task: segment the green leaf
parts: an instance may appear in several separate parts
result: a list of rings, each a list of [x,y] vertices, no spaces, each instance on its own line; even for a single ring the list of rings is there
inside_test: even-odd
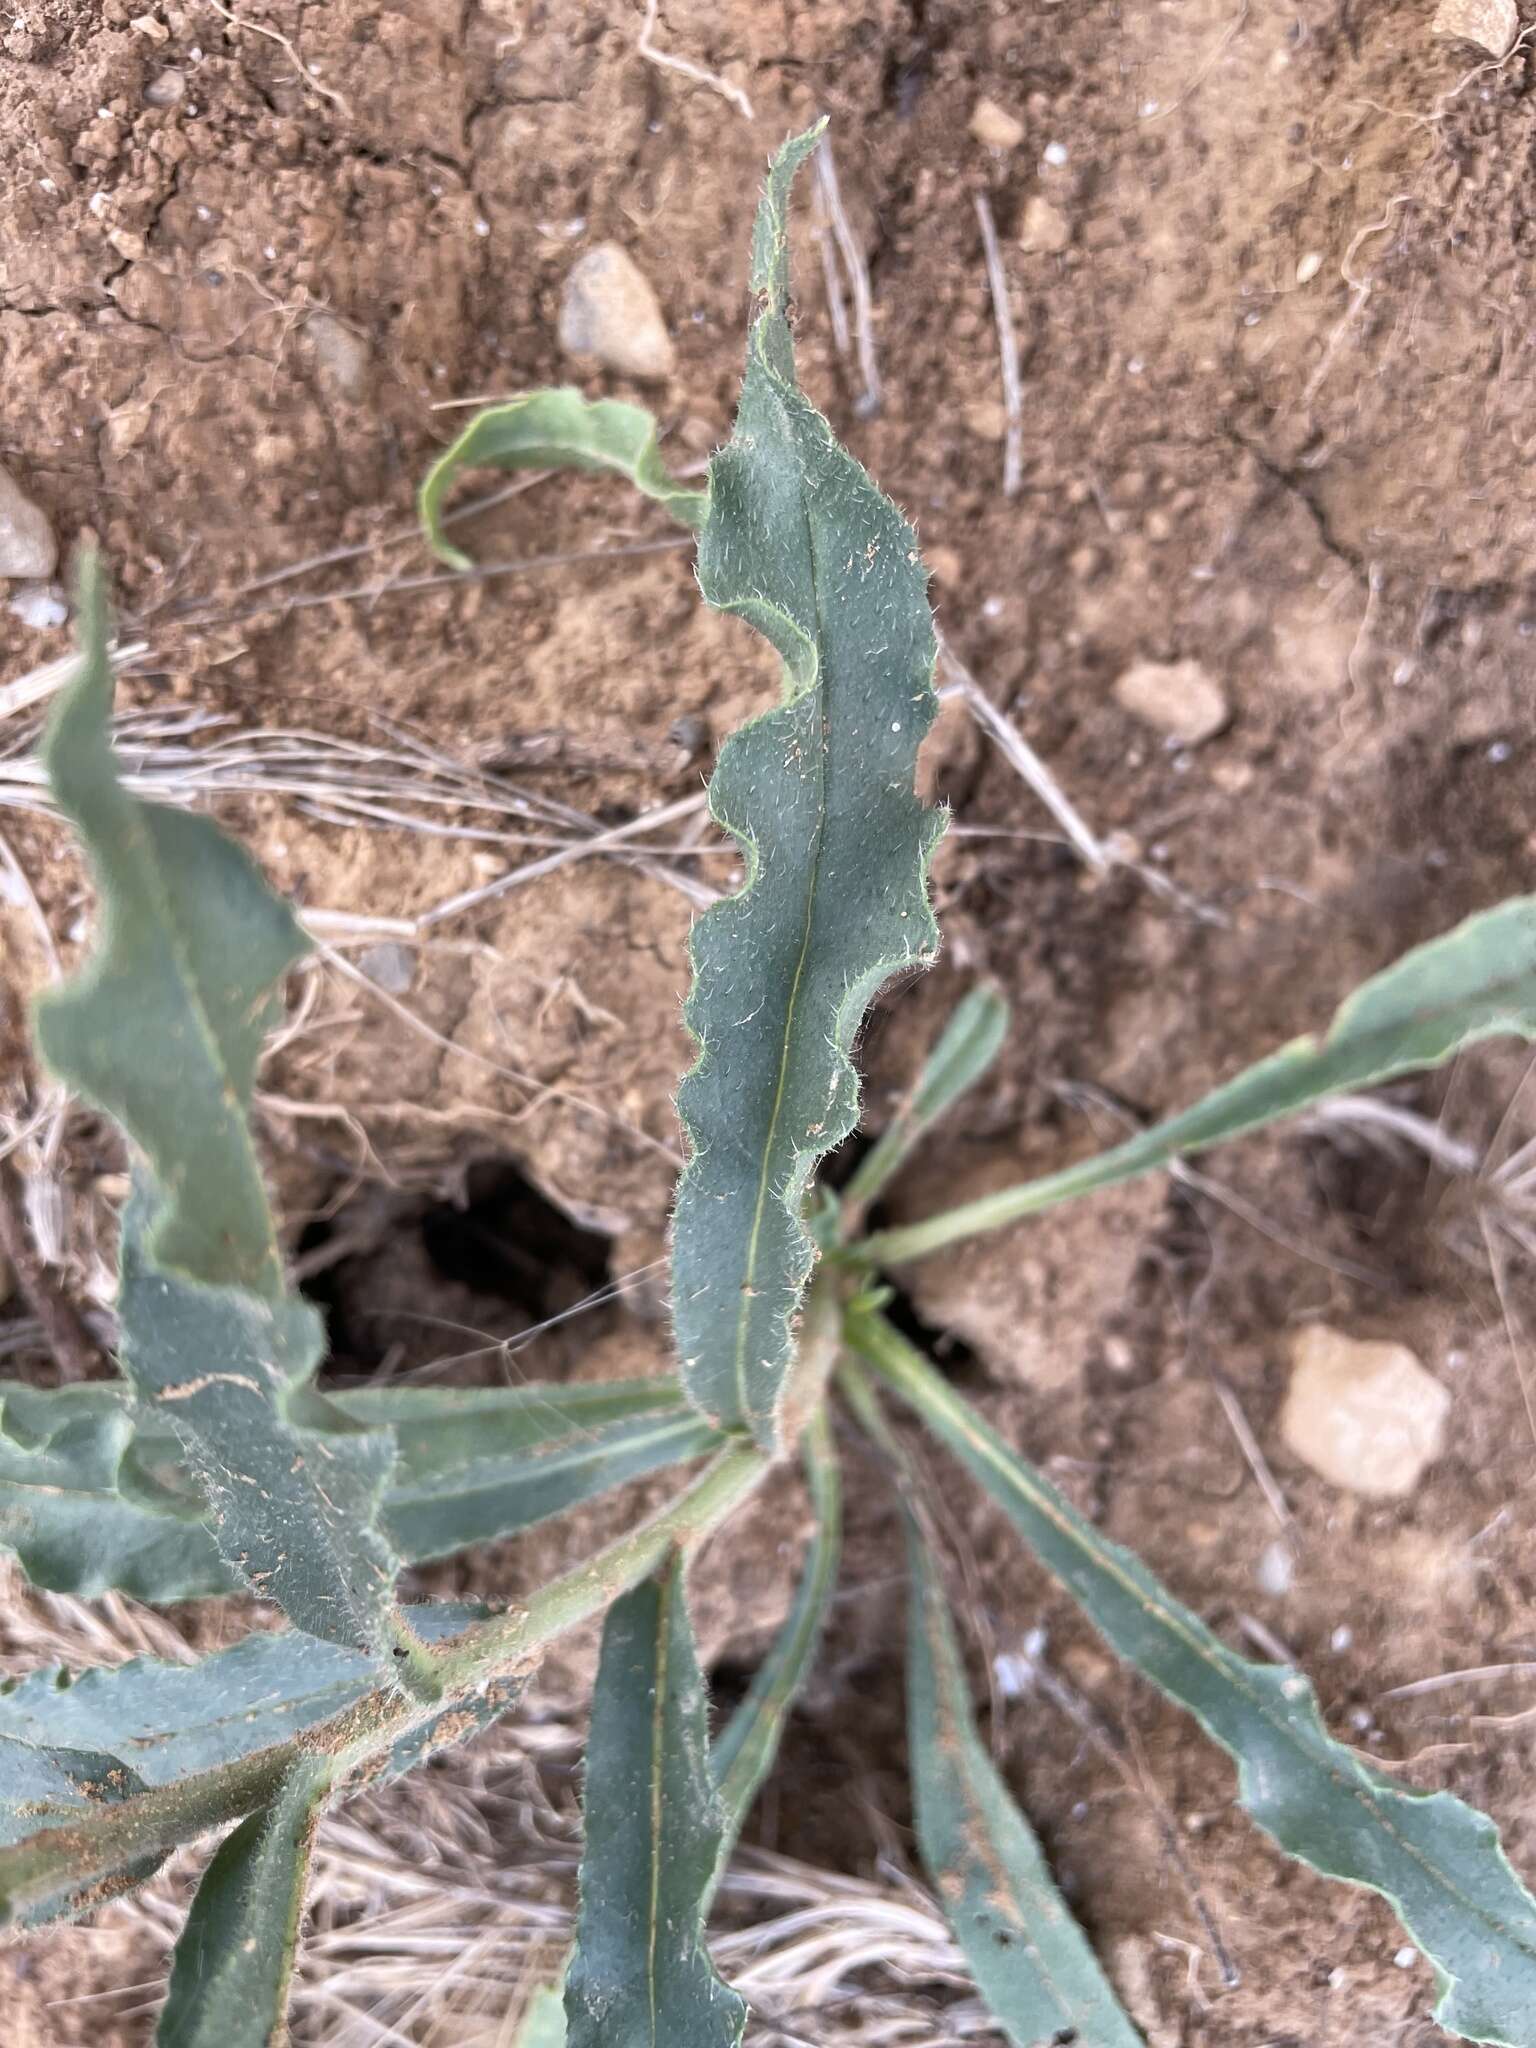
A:
[[[93,958],[63,988],[38,1000],[34,1021],[40,1049],[58,1076],[120,1122],[150,1160],[163,1203],[152,1223],[147,1255],[158,1267],[210,1286],[235,1286],[275,1302],[285,1293],[271,1219],[246,1118],[260,1046],[277,1013],[273,986],[308,948],[290,909],[269,890],[249,857],[204,816],[140,802],[118,780],[110,739],[113,680],[106,649],[106,609],[99,565],[88,557],[79,585],[83,656],[74,680],[60,693],[42,756],[56,800],[85,843],[100,900],[101,943]]]
[[[135,1389],[179,1437],[206,1503],[221,1557],[241,1578],[312,1634],[367,1649],[383,1663],[391,1649],[404,1649],[403,1678],[418,1675],[414,1652],[394,1616],[392,1589],[398,1565],[376,1520],[394,1447],[389,1434],[356,1430],[305,1386],[321,1354],[320,1318],[288,1293],[246,1115],[264,1032],[275,1016],[274,983],[305,949],[295,920],[245,855],[203,817],[139,802],[119,782],[110,742],[112,683],[100,569],[91,556],[81,574],[82,663],[60,697],[42,752],[56,798],[86,846],[100,898],[101,945],[82,970],[36,1008],[38,1043],[58,1075],[117,1119],[147,1160],[122,1223],[122,1364]]]
[[[517,1532],[621,1483],[719,1448],[720,1437],[687,1403],[674,1377],[604,1383],[481,1389],[371,1387],[328,1395],[329,1406],[363,1431],[394,1430],[398,1449],[381,1510],[386,1534],[408,1564]],[[33,1583],[86,1598],[116,1589],[150,1601],[166,1602],[232,1590],[237,1583],[204,1524],[204,1502],[187,1472],[180,1438],[154,1414],[137,1410],[127,1387],[112,1382],[40,1390],[0,1382],[0,1546],[14,1550]]]
[[[711,1769],[724,1815],[720,1868],[722,1872],[756,1795],[773,1765],[787,1718],[808,1676],[823,1629],[837,1573],[841,1531],[841,1478],[826,1408],[820,1408],[808,1426],[802,1440],[806,1474],[816,1518],[794,1603],[772,1647],[756,1672],[747,1693],[711,1749]]]
[[[378,1681],[373,1665],[365,1655],[289,1630],[256,1634],[187,1666],[145,1657],[117,1667],[90,1669],[73,1678],[62,1666],[39,1670],[0,1688],[0,1741],[65,1745],[74,1750],[107,1750],[121,1756],[144,1786],[163,1786],[255,1754],[325,1722],[362,1699]],[[433,1603],[406,1610],[415,1632],[428,1642],[450,1641],[480,1617],[480,1610],[457,1603]]]
[[[1438,1066],[1472,1043],[1497,1034],[1536,1038],[1536,896],[1510,899],[1412,951],[1366,982],[1340,1006],[1325,1037],[1303,1036],[1262,1060],[1191,1107],[1102,1154],[1055,1174],[1006,1189],[909,1226],[877,1233],[856,1248],[859,1255],[887,1265],[917,1257],[1079,1196],[1117,1184],[1301,1110],[1326,1096],[1369,1088],[1410,1071]]]
[[[1280,1846],[1325,1875],[1363,1886],[1384,1895],[1435,1970],[1442,1995],[1436,2016],[1445,2029],[1508,2048],[1536,2048],[1536,1904],[1506,1860],[1492,1821],[1447,1793],[1423,1794],[1399,1788],[1356,1752],[1328,1736],[1309,1681],[1287,1667],[1257,1664],[1234,1653],[1167,1592],[1135,1556],[1099,1535],[1036,1470],[1014,1454],[887,1323],[860,1311],[849,1317],[850,1344],[899,1392],[1009,1515],[1030,1547],[1081,1605],[1112,1648],[1191,1713],[1237,1763],[1241,1803]]]
[[[874,1201],[929,1130],[991,1068],[1006,1037],[1010,1016],[1008,1002],[993,989],[979,986],[967,992],[950,1017],[938,1041],[926,1058],[910,1097],[849,1179],[843,1195],[844,1206],[865,1206]]]
[[[720,1448],[720,1435],[688,1406],[674,1377],[583,1386],[474,1389],[379,1388],[333,1397],[335,1405],[360,1426],[394,1428],[399,1452],[384,1504],[384,1526],[403,1557],[415,1563],[522,1530],[623,1483]]]
[[[966,1680],[944,1596],[917,1525],[907,1517],[910,1594],[908,1649],[909,1756],[914,1788],[917,1835],[922,1859],[987,2004],[1019,2048],[1067,2037],[1102,2048],[1141,2048],[1141,2041],[1106,1981],[1087,1940],[1061,1897],[1033,1833],[976,1733]]]
[[[152,1233],[152,1200],[140,1181],[123,1214],[119,1305],[122,1366],[143,1402],[176,1432],[205,1501],[219,1555],[259,1597],[275,1602],[298,1627],[317,1637],[365,1651],[382,1664],[402,1638],[392,1595],[399,1562],[380,1528],[380,1511],[396,1448],[390,1431],[359,1429],[307,1384],[323,1351],[323,1328],[316,1310],[296,1298],[270,1299],[240,1288],[203,1285],[150,1263],[143,1250]]]
[[[90,1599],[115,1589],[147,1601],[169,1602],[232,1590],[235,1584],[202,1523],[204,1504],[184,1482],[179,1490],[159,1482],[157,1472],[181,1461],[180,1447],[170,1434],[147,1437],[136,1423],[126,1389],[106,1382],[38,1390],[7,1382],[0,1386],[0,1546],[13,1551],[27,1577],[37,1586]]]
[[[442,516],[444,497],[462,472],[475,467],[555,469],[608,472],[621,475],[691,528],[703,524],[709,494],[673,480],[660,460],[654,418],[643,408],[613,399],[588,401],[572,387],[537,390],[480,412],[430,469],[419,491],[419,511],[426,538],[439,559],[460,571],[472,567],[471,558],[447,541]]]
[[[332,1782],[325,1760],[303,1756],[293,1765],[271,1803],[245,1819],[217,1849],[200,1882],[174,1954],[168,1993],[156,2034],[157,2048],[279,2048],[287,2041],[286,2008],[300,1930],[311,1850],[320,1814]]]
[[[702,1925],[719,1858],[724,1821],[709,1771],[706,1698],[686,1605],[680,1552],[661,1571],[612,1605],[605,1628],[588,1745],[584,1804],[585,1832],[576,1941],[565,1990],[569,2048],[736,2048],[745,2026],[746,2006],[717,1976],[704,1944]]]
[[[143,1789],[140,1778],[115,1754],[57,1744],[57,1739],[35,1743],[4,1733],[0,1735],[0,1848],[8,1848],[48,1830],[70,1831],[92,1809],[121,1802]],[[84,1909],[150,1877],[162,1859],[159,1855],[125,1864],[118,1872],[87,1889],[62,1882],[49,1894],[35,1900],[20,1922],[29,1926]]]
[[[747,879],[740,894],[708,910],[692,928],[693,988],[684,1014],[700,1053],[678,1096],[691,1157],[679,1187],[674,1227],[673,1304],[685,1385],[698,1407],[723,1427],[748,1426],[765,1449],[781,1449],[780,1407],[793,1347],[793,1327],[814,1257],[801,1212],[813,1166],[855,1126],[859,1092],[849,1048],[869,1000],[891,973],[932,959],[938,938],[926,891],[928,862],[945,820],[914,795],[915,752],[934,715],[934,636],[915,535],[794,384],[785,221],[793,175],[819,142],[820,126],[785,145],[773,163],[755,225],[752,285],[758,296],[734,438],[712,463],[709,513],[700,536],[698,574],[707,601],[755,625],[784,658],[784,699],[725,742],[709,791],[712,815],[740,843]]]
[[[564,2000],[564,1975],[557,1983],[538,1987],[529,2002],[512,2043],[512,2048],[566,2048],[568,2036]]]

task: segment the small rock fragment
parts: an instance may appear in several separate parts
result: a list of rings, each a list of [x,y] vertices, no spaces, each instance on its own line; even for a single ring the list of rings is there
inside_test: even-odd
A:
[[[1025,205],[1018,240],[1020,248],[1029,253],[1060,253],[1070,246],[1072,239],[1072,226],[1066,214],[1039,193],[1030,196]]]
[[[410,990],[415,980],[416,960],[414,951],[398,942],[386,941],[367,947],[358,955],[357,964],[360,971],[377,987],[389,994],[402,995]]]
[[[981,96],[976,103],[970,121],[970,129],[973,136],[986,146],[1003,150],[1011,150],[1018,147],[1024,139],[1025,129],[1021,122],[990,98]]]
[[[1223,691],[1199,662],[1189,659],[1168,663],[1139,661],[1118,676],[1112,692],[1123,709],[1162,732],[1179,745],[1191,748],[1214,736],[1226,723],[1231,712]]]
[[[318,311],[311,314],[305,323],[305,331],[310,341],[322,380],[343,398],[356,401],[365,394],[369,367],[369,351],[367,343],[342,321],[329,313]]]
[[[1287,1449],[1331,1483],[1368,1498],[1395,1498],[1410,1494],[1441,1451],[1451,1395],[1403,1344],[1355,1339],[1326,1325],[1314,1324],[1297,1331],[1291,1341],[1291,1380],[1279,1425]]]
[[[24,493],[7,470],[0,465],[0,577],[47,581],[56,567],[58,552],[54,533],[46,514]]]
[[[963,579],[963,561],[957,550],[945,544],[939,543],[924,548],[924,556],[932,581],[943,587],[952,589],[958,587]]]
[[[966,405],[962,410],[962,420],[968,431],[979,439],[990,441],[1003,441],[1007,432],[1007,415],[1005,407],[999,401],[983,400]]]
[[[625,250],[613,243],[596,245],[575,264],[567,279],[560,309],[558,332],[560,345],[568,356],[594,359],[610,370],[645,381],[663,381],[671,375],[676,356],[653,288]]]
[[[64,592],[57,584],[29,581],[18,586],[12,594],[7,608],[23,625],[38,631],[53,630],[66,623],[69,616],[69,605]]]
[[[146,104],[157,109],[165,109],[176,105],[184,98],[186,90],[186,74],[180,67],[167,66],[145,84],[143,95]]]
[[[1321,271],[1324,259],[1321,251],[1311,250],[1304,253],[1298,260],[1295,270],[1295,280],[1298,286],[1305,285],[1314,279]]]
[[[1509,54],[1519,32],[1519,19],[1515,0],[1441,0],[1430,27],[1433,35],[1467,41],[1482,48],[1497,61]]]

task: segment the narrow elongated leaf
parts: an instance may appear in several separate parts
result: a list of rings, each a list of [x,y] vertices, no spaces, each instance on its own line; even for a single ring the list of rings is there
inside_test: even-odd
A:
[[[1011,1451],[887,1323],[862,1311],[849,1317],[850,1342],[904,1398],[1004,1509],[1032,1549],[1080,1604],[1111,1647],[1189,1711],[1237,1763],[1241,1803],[1279,1845],[1323,1874],[1375,1890],[1386,1898],[1435,1969],[1442,1994],[1436,2017],[1447,2030],[1507,2048],[1536,2048],[1536,1904],[1506,1860],[1492,1821],[1447,1793],[1420,1794],[1395,1785],[1356,1752],[1328,1736],[1309,1681],[1287,1667],[1257,1664],[1234,1653],[1168,1592],[1135,1556],[1104,1538],[1033,1468]]]
[[[908,1632],[909,1750],[921,1857],[986,2002],[1018,2048],[1069,2038],[1103,2048],[1142,2048],[1142,2040],[1121,2007],[1052,1878],[1039,1844],[976,1733],[966,1681],[944,1595],[916,1524],[908,1518],[907,1538],[911,1587]]]
[[[199,1884],[174,1955],[168,1993],[156,2034],[157,2048],[279,2048],[287,2040],[286,2007],[296,1954],[314,1833],[332,1780],[326,1760],[307,1756],[296,1760],[270,1804],[245,1819],[216,1851]]]
[[[406,1562],[415,1563],[511,1534],[629,1480],[719,1448],[720,1437],[687,1403],[674,1377],[606,1383],[480,1389],[371,1387],[329,1395],[329,1405],[362,1431],[394,1430],[397,1447],[381,1510],[385,1532]],[[0,1382],[0,1547],[12,1548],[33,1583],[86,1598],[117,1589],[151,1601],[166,1602],[232,1590],[239,1581],[220,1558],[179,1438],[156,1414],[137,1409],[128,1388],[112,1382],[41,1390]]]
[[[746,1695],[710,1751],[710,1772],[719,1796],[722,1824],[716,1870],[698,1911],[703,1920],[756,1794],[771,1769],[787,1716],[808,1674],[825,1621],[836,1574],[841,1524],[841,1482],[824,1407],[805,1430],[802,1446],[816,1520],[793,1607]],[[513,2048],[567,2048],[564,1966],[557,1982],[536,1989],[514,2039]]]
[[[384,1526],[403,1557],[416,1563],[521,1530],[630,1480],[719,1449],[721,1436],[687,1404],[674,1377],[588,1386],[473,1389],[368,1389],[338,1397],[335,1404],[360,1426],[393,1428],[399,1453],[384,1503]]]
[[[703,1943],[702,1921],[719,1859],[724,1820],[709,1772],[706,1698],[687,1610],[680,1553],[659,1573],[613,1604],[605,1628],[589,1736],[584,1804],[585,1826],[576,1945],[567,1980],[565,2007],[570,2048],[736,2048],[745,2027],[746,2005],[719,1979]]]
[[[80,608],[83,653],[77,676],[61,692],[42,752],[55,797],[87,848],[100,899],[101,945],[81,972],[35,1005],[35,1030],[43,1055],[62,1078],[120,1122],[151,1163],[161,1201],[145,1252],[157,1265],[210,1286],[236,1286],[274,1301],[283,1298],[283,1283],[269,1211],[246,1118],[260,1047],[277,1014],[272,989],[308,947],[289,908],[269,890],[249,857],[204,816],[140,802],[119,781],[109,738],[113,679],[107,658],[105,600],[95,560],[81,573]]]
[[[444,497],[462,472],[475,467],[557,469],[609,472],[623,476],[691,528],[702,524],[709,494],[672,479],[658,454],[655,420],[644,408],[613,399],[588,401],[573,387],[538,390],[480,412],[431,468],[420,489],[419,510],[426,537],[440,559],[459,570],[471,567],[471,559],[447,540],[442,521]]]
[[[248,1757],[332,1718],[364,1697],[378,1679],[367,1656],[290,1630],[259,1633],[186,1666],[146,1657],[117,1667],[92,1669],[74,1677],[64,1668],[41,1669],[0,1689],[0,1741],[64,1745],[76,1751],[112,1748],[145,1786],[170,1785],[201,1771]],[[482,1610],[458,1603],[433,1602],[406,1610],[416,1633],[427,1642],[450,1641],[482,1616]],[[5,1797],[6,1781],[0,1772],[0,1798]]]
[[[1058,1173],[1000,1191],[913,1225],[874,1234],[859,1249],[860,1254],[885,1264],[923,1256],[961,1239],[1004,1225],[1062,1202],[1127,1180],[1294,1113],[1325,1097],[1371,1087],[1413,1070],[1437,1067],[1477,1040],[1501,1034],[1536,1039],[1536,898],[1527,895],[1474,915],[1444,935],[1412,950],[1346,998],[1324,1037],[1304,1036],[1268,1056],[1194,1105],[1110,1150]]]
[[[1006,1000],[992,988],[978,987],[966,992],[924,1063],[910,1098],[852,1174],[844,1191],[844,1205],[866,1205],[874,1200],[929,1130],[991,1068],[1006,1036],[1010,1013]]]
[[[725,1817],[719,1866],[722,1872],[757,1793],[772,1767],[788,1715],[807,1678],[821,1637],[837,1573],[841,1533],[841,1475],[824,1406],[808,1425],[802,1441],[806,1473],[816,1519],[793,1606],[745,1696],[712,1747],[711,1769]]]
[[[393,1446],[388,1433],[357,1431],[304,1387],[321,1353],[321,1322],[309,1307],[288,1294],[246,1115],[263,1035],[275,1014],[274,984],[305,948],[295,920],[245,855],[202,816],[141,803],[120,784],[110,744],[112,682],[100,572],[92,559],[81,576],[82,663],[60,696],[43,751],[54,794],[86,845],[101,901],[101,944],[81,972],[36,1008],[38,1043],[58,1074],[119,1120],[146,1160],[123,1222],[122,1360],[130,1381],[180,1438],[207,1504],[219,1553],[232,1570],[311,1633],[385,1656],[400,1647],[414,1672],[413,1652],[393,1613],[392,1590],[398,1564],[377,1523]]]
[[[774,161],[756,220],[752,281],[758,300],[733,440],[712,462],[709,512],[700,536],[698,574],[707,601],[752,623],[784,658],[784,700],[727,740],[709,790],[712,814],[741,846],[747,877],[741,893],[704,913],[692,930],[693,987],[684,1014],[700,1053],[678,1096],[691,1157],[679,1187],[674,1227],[673,1306],[685,1384],[699,1408],[724,1427],[748,1426],[764,1448],[780,1448],[780,1411],[797,1314],[814,1255],[801,1213],[813,1165],[854,1127],[859,1099],[850,1043],[872,994],[894,972],[932,958],[938,938],[926,891],[928,861],[945,820],[914,795],[915,752],[934,715],[934,637],[915,535],[796,387],[788,308],[787,212],[793,175],[818,143],[820,127],[786,144]]]

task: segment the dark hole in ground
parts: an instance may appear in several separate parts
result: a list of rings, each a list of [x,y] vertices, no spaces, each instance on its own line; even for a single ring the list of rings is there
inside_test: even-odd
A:
[[[369,1188],[302,1232],[294,1261],[305,1295],[326,1315],[331,1369],[350,1376],[391,1368],[413,1370],[451,1356],[464,1358],[468,1382],[484,1377],[473,1362],[494,1359],[497,1347],[567,1314],[607,1285],[611,1276],[611,1239],[579,1222],[541,1192],[513,1159],[493,1158],[473,1162],[464,1175],[462,1200],[445,1200]]]
[[[464,1205],[437,1202],[421,1216],[421,1236],[430,1260],[442,1276],[511,1303],[535,1321],[542,1321],[609,1280],[611,1239],[580,1224],[544,1195],[510,1159],[478,1161],[466,1175]]]

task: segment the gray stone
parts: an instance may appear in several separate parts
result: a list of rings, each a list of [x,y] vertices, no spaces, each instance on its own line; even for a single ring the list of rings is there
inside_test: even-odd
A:
[[[58,560],[57,542],[47,515],[25,494],[8,471],[0,465],[0,577],[44,581],[52,576]]]
[[[617,245],[603,242],[581,257],[567,278],[560,310],[558,332],[561,349],[572,358],[595,360],[610,370],[644,381],[663,381],[672,374],[676,356],[655,293],[627,252]]]
[[[377,987],[389,994],[402,995],[412,989],[416,973],[416,957],[413,949],[394,941],[385,941],[365,948],[358,956],[357,967]]]

